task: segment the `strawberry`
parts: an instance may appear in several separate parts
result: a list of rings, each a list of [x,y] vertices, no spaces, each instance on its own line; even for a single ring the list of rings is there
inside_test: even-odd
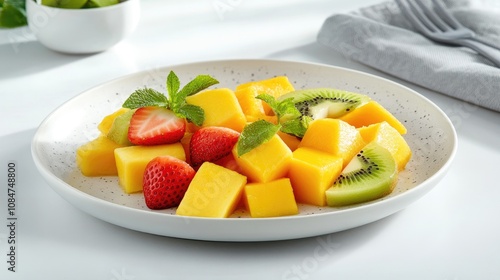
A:
[[[193,134],[190,143],[190,154],[191,164],[196,170],[204,161],[214,162],[230,154],[240,135],[237,131],[224,127],[217,127],[213,126],[211,127],[205,127],[200,129]]]
[[[179,141],[184,135],[186,127],[185,119],[177,117],[171,110],[162,107],[154,106],[147,106],[145,107],[138,108],[131,118],[128,134],[129,141],[133,144],[138,145],[156,145],[173,143]]]
[[[201,107],[186,103],[186,97],[197,93],[219,82],[217,80],[207,75],[198,75],[183,87],[180,87],[180,80],[174,72],[170,71],[166,82],[168,96],[152,88],[144,88],[135,90],[125,101],[121,107],[132,109],[137,109],[130,121],[128,135],[129,140],[132,144],[139,145],[155,145],[173,143],[178,141],[183,137],[186,130],[186,122],[192,123],[191,127],[201,126],[205,119],[204,111]]]
[[[143,193],[147,207],[151,209],[165,209],[179,205],[188,187],[196,172],[191,166],[184,161],[171,156],[159,156],[150,161],[146,167],[143,179]]]

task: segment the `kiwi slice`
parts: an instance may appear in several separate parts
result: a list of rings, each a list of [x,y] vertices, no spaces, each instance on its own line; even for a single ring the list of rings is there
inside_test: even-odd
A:
[[[359,106],[371,100],[368,96],[361,94],[335,89],[326,88],[318,88],[314,89],[299,90],[288,93],[279,97],[279,100],[281,100],[292,97],[296,107],[303,116],[307,116],[313,119],[326,118],[338,118]]]
[[[393,189],[397,181],[397,166],[394,159],[388,150],[384,148],[375,142],[371,142],[364,147],[349,163],[344,169],[338,178],[330,188],[326,190],[326,198],[328,206],[343,206],[365,202],[380,198],[390,193]]]
[[[136,110],[130,110],[115,118],[111,127],[107,134],[107,138],[121,145],[132,145],[128,138],[128,133],[130,122],[132,116]]]

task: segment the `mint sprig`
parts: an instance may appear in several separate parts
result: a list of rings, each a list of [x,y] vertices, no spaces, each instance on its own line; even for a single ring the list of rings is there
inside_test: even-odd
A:
[[[296,107],[293,98],[288,98],[278,101],[272,96],[268,94],[259,94],[256,98],[260,99],[267,103],[271,108],[277,117],[277,121],[281,131],[285,133],[293,135],[302,138],[306,130],[311,119],[307,117],[304,117]]]
[[[292,119],[298,118],[301,114],[299,110],[295,106],[293,101],[293,97],[284,99],[280,101],[276,100],[273,96],[264,93],[257,96],[255,98],[262,100],[268,104],[276,115],[278,119],[278,123]]]
[[[178,96],[183,99],[194,94],[199,92],[209,87],[218,83],[220,83],[209,75],[198,75],[197,77],[188,83],[178,92]]]
[[[280,126],[272,123],[265,120],[259,120],[245,126],[245,127],[241,133],[237,142],[237,152],[238,156],[245,154],[264,143],[270,140],[279,130]]]
[[[170,103],[167,97],[162,93],[153,89],[149,88],[145,88],[143,89],[139,89],[133,92],[125,102],[122,106],[126,108],[133,109],[149,106],[170,107]]]
[[[250,151],[268,141],[279,131],[302,138],[305,132],[311,119],[302,115],[294,105],[293,98],[289,98],[278,101],[273,96],[264,93],[257,96],[256,98],[264,101],[269,105],[277,117],[277,124],[272,123],[265,120],[259,120],[246,126],[241,133],[237,143],[237,154],[240,156]]]
[[[281,126],[280,131],[281,131],[285,133],[293,135],[297,137],[302,138],[304,135],[308,127],[310,122],[313,120],[311,117],[305,116],[298,116],[300,117],[294,119],[288,120],[282,123]]]
[[[189,82],[180,90],[180,81],[177,75],[171,70],[168,76],[167,75],[166,85],[168,96],[156,90],[149,88],[139,89],[133,92],[123,104],[122,107],[132,109],[148,106],[155,106],[167,108],[174,112],[178,117],[185,118],[189,121],[199,126],[203,125],[204,119],[204,112],[201,107],[189,104],[185,101],[186,97],[197,93],[211,86],[219,83],[217,80],[208,75],[199,75]]]

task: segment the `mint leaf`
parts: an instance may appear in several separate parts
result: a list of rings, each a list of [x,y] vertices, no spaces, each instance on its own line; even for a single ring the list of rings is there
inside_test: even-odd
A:
[[[256,96],[256,98],[262,100],[268,104],[275,113],[278,108],[278,101],[272,96],[266,93],[264,93]]]
[[[166,89],[167,87],[168,94],[171,100],[173,99],[173,98],[177,93],[179,91],[180,83],[178,76],[172,71],[171,70],[167,78]]]
[[[183,87],[179,93],[179,97],[183,99],[187,97],[188,96],[195,94],[211,86],[219,83],[219,81],[215,79],[208,75],[199,75]]]
[[[258,99],[261,99],[269,105],[277,117],[279,123],[292,119],[299,118],[301,115],[297,108],[296,108],[292,98],[288,98],[280,101],[278,101],[272,96],[268,94],[261,94],[255,97]]]
[[[211,86],[218,83],[217,80],[207,75],[200,75],[198,76],[187,84],[179,91],[180,83],[178,77],[171,71],[167,79],[167,88],[169,92],[170,108],[174,113],[183,115],[179,110],[186,105],[185,98]]]
[[[148,106],[156,106],[169,108],[169,101],[165,95],[153,89],[149,88],[145,88],[143,89],[139,89],[132,93],[124,103],[121,107],[132,109]]]
[[[280,130],[285,133],[293,135],[298,137],[301,138],[303,137],[312,118],[305,116],[300,118],[296,118],[283,122]]]
[[[281,120],[284,121],[301,117],[302,115],[299,110],[295,107],[295,103],[293,102],[293,98],[288,98],[283,100],[278,103],[277,114],[279,114]]]
[[[271,108],[277,117],[278,122],[281,126],[280,130],[285,133],[293,135],[302,138],[306,131],[310,121],[310,117],[303,117],[300,112],[295,106],[293,98],[288,98],[278,101],[272,96],[268,94],[259,94],[256,98],[260,99],[267,103]]]
[[[177,113],[191,122],[200,127],[203,123],[205,118],[204,114],[204,110],[201,107],[189,104],[185,104],[179,108]]]
[[[278,120],[278,124],[275,124],[262,120],[257,121],[246,126],[240,135],[237,145],[237,149],[238,157],[252,150],[270,139],[280,130],[286,133],[300,137],[303,137],[308,126],[308,121],[302,118],[300,113],[293,102],[293,97],[278,101],[274,96],[264,93],[265,94],[260,94],[255,98],[262,100],[268,104],[276,115]]]
[[[239,137],[237,144],[237,152],[238,156],[242,156],[255,148],[268,141],[278,132],[281,126],[269,122],[264,120],[259,120],[245,126]]]

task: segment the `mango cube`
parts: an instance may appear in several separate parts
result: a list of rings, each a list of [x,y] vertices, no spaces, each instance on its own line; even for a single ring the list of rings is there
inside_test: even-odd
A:
[[[254,97],[258,96],[254,88],[248,87],[235,91],[235,95],[238,101],[247,120],[247,121],[251,122],[255,121],[259,119],[264,119],[266,116],[263,105],[263,101]]]
[[[110,130],[115,119],[119,116],[130,110],[131,109],[125,108],[120,108],[111,114],[104,117],[98,125],[98,128],[101,133],[105,135],[108,134],[109,130]]]
[[[176,215],[186,216],[224,218],[231,215],[239,203],[243,189],[247,181],[246,177],[236,172],[210,162],[206,162],[201,165],[189,186],[188,189],[176,211]]]
[[[192,136],[194,133],[189,132],[185,132],[184,136],[183,137],[179,142],[181,143],[184,149],[185,155],[185,161],[190,164],[190,143]]]
[[[298,213],[298,208],[290,181],[288,178],[284,178],[264,183],[250,183],[245,186],[243,199],[246,207],[250,214],[254,218],[273,217],[290,215],[294,215]]]
[[[287,174],[290,164],[292,156],[292,151],[278,135],[274,135],[270,140],[264,143],[245,154],[238,156],[236,144],[232,151],[234,157],[242,173],[248,177],[250,181],[257,182],[269,182],[285,176]]]
[[[204,127],[209,126],[224,126],[235,130],[241,132],[246,124],[246,119],[234,93],[231,89],[224,88],[218,89],[206,90],[186,98],[186,102],[193,105],[196,105],[204,109],[205,116],[205,120],[202,126]]]
[[[296,200],[298,202],[319,206],[323,206],[327,205],[326,200],[325,191],[332,186],[335,181],[342,171],[343,165],[342,158],[318,150],[302,147],[294,151],[289,171],[289,177],[293,187]]]
[[[369,143],[373,141],[385,148],[391,153],[395,160],[399,171],[403,170],[410,159],[412,154],[412,152],[409,146],[401,134],[393,127],[384,121],[380,123],[369,125],[371,126],[362,127],[358,129],[365,142]]]
[[[315,149],[326,152],[338,157],[342,158],[344,167],[348,164],[353,157],[365,146],[365,143],[359,132],[356,128],[345,122],[338,119],[324,118],[326,119],[318,119],[311,122],[298,147],[306,147]]]
[[[76,155],[76,162],[83,175],[91,177],[96,176],[117,176],[117,170],[114,154],[114,150],[123,146],[116,143],[105,136],[101,135],[92,141],[88,142],[77,148]]]
[[[274,113],[267,103],[255,98],[257,95],[266,93],[276,98],[295,90],[294,88],[286,76],[279,76],[268,79],[245,83],[237,86],[235,93],[246,115],[253,115],[253,112],[257,113],[261,113],[264,115],[273,115]],[[247,109],[251,109],[248,112]]]
[[[143,177],[146,166],[150,161],[156,157],[164,155],[169,155],[186,161],[184,149],[181,143],[151,146],[131,146],[115,149],[115,155],[117,171],[119,179],[119,183],[126,193],[133,193],[142,191],[143,185]]]
[[[300,143],[301,139],[293,135],[285,133],[281,131],[278,131],[277,134],[285,143],[290,149],[291,151],[295,151],[298,147]]]
[[[395,128],[400,134],[406,134],[407,130],[403,124],[399,120],[380,104],[373,100],[357,108],[351,112],[339,118],[357,128],[385,121]]]

